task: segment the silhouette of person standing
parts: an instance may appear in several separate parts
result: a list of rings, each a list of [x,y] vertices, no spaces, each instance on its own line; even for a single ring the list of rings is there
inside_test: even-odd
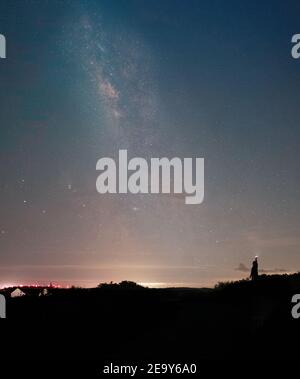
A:
[[[256,256],[252,264],[252,267],[250,277],[252,280],[253,281],[257,280],[258,278],[258,257]]]

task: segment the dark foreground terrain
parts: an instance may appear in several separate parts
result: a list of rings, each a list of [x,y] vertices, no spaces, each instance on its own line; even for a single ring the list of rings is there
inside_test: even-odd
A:
[[[213,289],[148,289],[126,283],[122,285],[105,285],[100,288],[90,289],[51,289],[47,296],[38,296],[32,289],[25,297],[11,298],[7,289],[7,319],[1,322],[1,345],[6,347],[1,352],[1,358],[17,358],[28,360],[39,360],[74,359],[78,362],[87,359],[95,359],[102,362],[128,362],[147,361],[198,362],[214,359],[297,359],[299,352],[298,346],[300,335],[300,319],[293,319],[291,312],[293,306],[291,299],[293,295],[300,292],[300,274],[263,276],[256,282],[244,281],[220,285]]]

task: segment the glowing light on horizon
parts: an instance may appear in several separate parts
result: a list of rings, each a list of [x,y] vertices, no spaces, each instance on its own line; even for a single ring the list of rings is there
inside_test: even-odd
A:
[[[46,288],[44,287],[51,288],[70,288],[72,287],[68,284],[69,285],[63,285],[56,283],[51,282],[48,284],[35,283],[27,284],[9,283],[5,283],[1,285],[0,284],[0,289],[4,289],[16,287],[19,288],[25,287],[30,288]]]

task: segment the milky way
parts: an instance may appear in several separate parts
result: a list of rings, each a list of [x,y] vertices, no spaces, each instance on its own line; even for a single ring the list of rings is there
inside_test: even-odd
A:
[[[242,277],[247,274],[234,268],[250,266],[253,256],[258,255],[261,267],[268,270],[298,270],[300,264],[299,247],[299,122],[299,62],[290,57],[290,39],[299,26],[296,5],[276,4],[271,8],[265,4],[242,5],[211,2],[135,1],[92,1],[1,2],[1,31],[8,40],[8,59],[1,60],[0,167],[1,176],[0,219],[0,282],[57,282],[87,286],[104,281],[127,279],[142,282],[195,285],[212,285],[218,281]],[[186,206],[183,195],[124,194],[100,195],[96,189],[96,163],[100,157],[117,158],[119,149],[127,149],[129,157],[205,158],[205,196],[202,205]]]

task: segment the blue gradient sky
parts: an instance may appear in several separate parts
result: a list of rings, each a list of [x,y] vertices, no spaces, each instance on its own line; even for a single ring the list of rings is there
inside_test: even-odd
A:
[[[50,281],[87,286],[103,281],[134,280],[139,282],[196,285],[212,285],[218,281],[242,277],[247,273],[234,270],[241,263],[249,266],[254,255],[259,255],[260,266],[266,269],[296,271],[300,268],[299,201],[300,85],[300,61],[291,58],[291,37],[299,32],[300,3],[296,1],[163,1],[2,1],[0,7],[0,31],[7,39],[7,59],[0,60],[0,176],[0,283]],[[186,206],[182,197],[163,195],[99,195],[96,190],[96,162],[101,156],[115,157],[121,148],[128,149],[129,157],[205,157],[205,199],[202,205]]]

